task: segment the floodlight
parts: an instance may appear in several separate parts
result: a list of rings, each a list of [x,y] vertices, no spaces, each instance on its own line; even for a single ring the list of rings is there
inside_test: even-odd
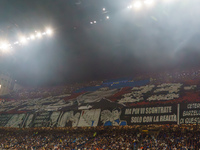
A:
[[[50,29],[47,29],[46,32],[46,34],[50,35],[54,32]]]
[[[21,43],[24,44],[28,41],[27,40],[25,37],[21,37],[20,40]]]
[[[36,36],[32,35],[29,37],[33,40],[36,38],[34,37]]]
[[[93,22],[96,23],[96,21]]]
[[[109,19],[109,16],[107,16],[106,19]]]
[[[0,48],[3,53],[7,53],[8,51],[11,47],[11,45],[6,42],[2,42],[0,45]]]
[[[1,51],[5,51],[9,50],[13,48],[13,45],[19,45],[17,44],[21,45],[26,43],[30,40],[34,40],[36,38],[40,38],[45,35],[51,35],[53,32],[53,30],[49,28],[47,28],[45,32],[43,32],[35,31],[35,34],[31,34],[29,37],[21,36],[19,39],[19,41],[16,41],[12,43],[12,45],[8,43],[10,42],[0,42],[0,49]],[[92,21],[94,22],[90,22],[90,24],[96,23],[96,21]],[[107,19],[109,19],[109,16],[107,16]]]
[[[107,9],[104,8],[101,10],[105,11]]]
[[[154,0],[145,0],[144,3],[144,4],[148,6],[152,6],[154,4]]]
[[[93,24],[93,22],[90,22],[90,24]]]
[[[39,32],[35,35],[39,38],[41,38],[42,34]]]
[[[139,9],[143,6],[142,5],[141,1],[138,1],[134,2],[134,6],[133,4],[134,8]]]
[[[1,43],[0,49],[1,48],[3,50],[7,50],[9,48],[9,44],[5,42]]]

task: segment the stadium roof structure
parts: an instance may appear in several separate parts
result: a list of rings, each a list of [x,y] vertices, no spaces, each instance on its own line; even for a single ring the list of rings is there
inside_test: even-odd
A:
[[[59,84],[64,82],[93,80],[111,78],[120,76],[133,75],[137,72],[144,72],[166,68],[174,68],[198,66],[199,62],[199,54],[198,30],[199,22],[196,18],[200,15],[199,0],[135,0],[131,1],[113,0],[106,0],[98,1],[86,0],[66,1],[58,0],[47,3],[40,1],[19,0],[10,5],[10,1],[2,1],[0,12],[0,18],[3,20],[0,23],[0,30],[1,34],[0,41],[0,46],[4,53],[8,47],[14,47],[10,52],[1,54],[1,66],[11,73],[18,81],[22,81],[25,84]],[[45,32],[48,27],[52,29],[54,35],[49,38],[39,38],[49,32]],[[33,39],[35,37],[41,40],[36,40],[25,45],[26,41]],[[22,46],[15,46],[21,42]]]

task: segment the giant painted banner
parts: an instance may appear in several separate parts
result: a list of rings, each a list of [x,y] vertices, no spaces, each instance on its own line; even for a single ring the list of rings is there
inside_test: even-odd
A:
[[[10,119],[13,115],[11,114],[1,114],[0,117],[0,127],[2,127],[6,126],[6,125]]]
[[[21,127],[23,122],[26,115],[27,114],[13,114],[11,118],[9,120],[5,126],[6,127],[15,127],[16,128]]]
[[[200,102],[193,103],[168,105],[157,106],[159,105],[144,107],[123,107],[119,108],[119,107],[112,109],[97,109],[70,111],[47,111],[31,113],[11,114],[0,114],[0,127],[17,127],[15,128],[24,127],[26,128],[31,127],[81,127],[104,126],[114,126],[135,125],[158,124],[193,124],[200,123]]]
[[[52,112],[42,112],[40,113],[36,113],[34,118],[32,126],[35,127],[49,127],[50,125],[50,117]]]
[[[180,104],[180,124],[196,124],[196,123],[200,124],[200,103],[182,103],[184,104]]]
[[[51,112],[47,111],[45,112],[41,112],[21,114],[0,114],[0,126],[3,127],[26,127],[24,128],[33,127],[68,127],[66,126],[73,127],[81,127],[104,126],[121,126],[125,125],[146,124],[152,124],[177,123],[177,109],[176,105],[172,106],[168,105],[166,106],[145,107],[141,107],[121,108],[107,109],[105,110],[97,109],[74,111],[59,111]]]
[[[184,103],[185,101],[189,102],[193,102],[200,99],[200,86],[195,85],[191,85],[180,83],[164,83],[160,84],[152,85],[154,84],[149,84],[142,86],[137,86],[131,87],[127,85],[127,87],[119,88],[114,86],[101,88],[95,91],[91,91],[80,93],[75,93],[64,95],[30,99],[18,100],[6,100],[1,102],[0,106],[0,114],[13,114],[30,113],[50,111],[52,112],[65,111],[71,111],[71,110],[75,111],[85,109],[99,109],[103,110],[108,108],[112,109],[119,107],[136,107],[141,106],[146,107],[150,105],[152,106],[156,105],[160,105]]]
[[[124,108],[122,111],[122,118],[127,121],[128,126],[129,125],[142,124],[176,124],[177,122],[177,109],[176,105],[168,105],[164,106],[160,106],[142,107]]]
[[[127,121],[120,118],[123,118],[122,114],[121,116],[121,112],[122,112],[120,108],[115,108],[111,110],[106,109],[108,110],[105,110],[101,111],[100,121],[99,122],[99,126],[103,125],[104,126],[122,126],[127,125]]]
[[[15,128],[24,127],[26,128],[31,127],[81,127],[104,126],[114,126],[135,125],[158,124],[193,124],[200,123],[200,102],[196,102],[192,103],[186,103],[170,105],[164,105],[158,106],[158,105],[146,107],[120,107],[108,109],[99,109],[81,110],[73,111],[75,110],[67,111],[47,111],[27,113],[15,114],[0,114],[0,127],[17,127]]]
[[[61,112],[61,114],[57,123],[57,127],[64,127],[68,126],[72,127],[76,127],[78,124],[80,116],[80,112],[78,111],[69,111],[67,112]]]
[[[155,124],[179,124],[200,123],[200,86],[194,84],[197,82],[191,83],[177,83],[147,84],[136,86],[129,86],[121,88],[116,87],[113,85],[110,87],[104,87],[94,91],[90,91],[79,93],[75,93],[64,95],[41,98],[20,100],[6,100],[1,102],[0,106],[0,127],[69,127],[81,127],[104,126],[138,125]],[[186,101],[189,104],[185,104]]]

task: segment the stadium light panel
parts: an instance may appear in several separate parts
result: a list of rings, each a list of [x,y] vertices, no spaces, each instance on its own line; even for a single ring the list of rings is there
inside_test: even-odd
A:
[[[136,9],[140,9],[142,6],[142,2],[140,1],[136,1],[135,3],[134,1],[133,7]]]
[[[50,28],[46,28],[46,31],[44,32],[35,31],[35,34],[31,34],[31,35],[27,37],[23,36],[19,37],[19,41],[16,41],[12,43],[12,45],[7,42],[4,41],[0,42],[0,49],[2,52],[5,51],[9,50],[13,48],[12,46],[15,45],[19,45],[17,44],[21,45],[25,44],[30,40],[34,40],[36,38],[43,38],[41,37],[47,35],[51,35],[53,34],[53,30]],[[96,21],[92,22],[90,22],[91,24],[96,23]]]
[[[29,37],[33,40],[36,38],[34,37],[36,36],[32,35]]]
[[[104,8],[101,10],[105,11],[107,9]]]
[[[9,50],[11,47],[11,45],[6,42],[2,42],[0,46],[1,51],[4,53],[10,52],[9,51]]]
[[[97,23],[95,20],[94,23]]]
[[[39,38],[43,37],[41,36],[43,35],[39,32],[35,35]]]
[[[0,49],[1,48],[3,50],[5,50],[9,48],[9,44],[5,42],[1,43]]]
[[[51,35],[52,35],[53,32],[52,29],[47,29],[46,32],[46,34]]]
[[[25,37],[21,37],[20,40],[21,43],[24,44],[28,41],[27,40]]]
[[[111,17],[107,16],[106,15],[106,19],[109,19]]]

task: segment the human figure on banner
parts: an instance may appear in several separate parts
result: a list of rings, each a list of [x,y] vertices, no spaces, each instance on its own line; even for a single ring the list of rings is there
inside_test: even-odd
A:
[[[10,119],[5,126],[6,127],[16,127],[16,128],[20,127],[20,126],[22,123],[24,119],[25,115],[26,114],[14,114]]]
[[[103,122],[104,126],[117,126],[122,125],[120,126],[127,125],[127,122],[123,120],[120,120],[121,110],[122,109],[116,108],[112,110],[112,112],[109,110],[103,110],[101,113],[101,121]]]
[[[70,126],[74,127],[78,125],[78,122],[80,117],[80,113],[79,112],[75,113],[74,111],[70,111],[68,112],[64,112],[64,113],[59,120],[57,124],[57,127],[61,127]]]
[[[72,127],[78,126],[77,125],[80,117],[80,113],[78,111],[74,116],[73,113],[69,119],[69,121],[73,122],[72,123]]]
[[[25,123],[25,127],[32,127],[33,125],[33,120],[34,114],[28,114],[28,117]]]
[[[60,114],[60,112],[53,112],[51,115],[50,119],[49,123],[50,121],[49,126],[51,127],[55,127],[57,125],[57,121]]]

